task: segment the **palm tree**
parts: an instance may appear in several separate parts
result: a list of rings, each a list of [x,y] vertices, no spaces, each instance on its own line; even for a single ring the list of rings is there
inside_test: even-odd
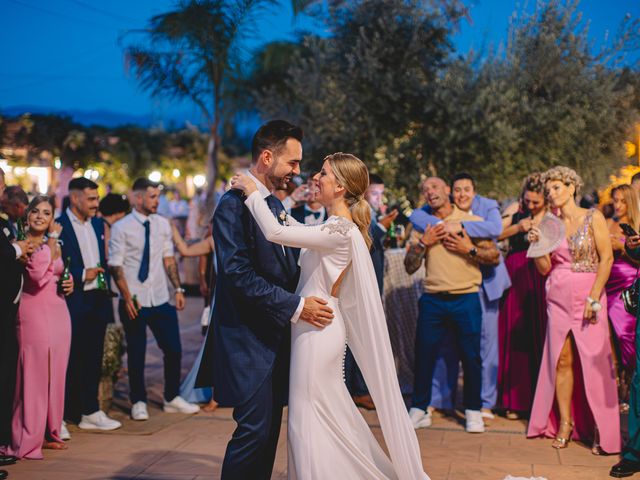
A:
[[[238,91],[239,86],[246,85],[242,80],[242,65],[244,60],[249,58],[242,48],[243,40],[250,36],[256,16],[266,8],[275,4],[276,0],[181,0],[174,10],[152,17],[147,28],[137,33],[144,33],[146,42],[125,47],[126,58],[141,87],[157,97],[191,101],[199,108],[209,128],[210,136],[207,171],[210,199],[214,198],[213,192],[218,169],[218,153],[222,142],[221,134],[222,128],[243,105],[242,92]],[[292,0],[295,13],[308,4],[303,0]]]

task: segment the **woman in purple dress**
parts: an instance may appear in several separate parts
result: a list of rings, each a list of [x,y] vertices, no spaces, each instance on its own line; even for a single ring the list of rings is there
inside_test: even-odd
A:
[[[537,270],[533,261],[526,256],[529,243],[526,237],[530,229],[538,224],[547,211],[543,185],[540,173],[534,173],[524,178],[519,211],[504,220],[504,229],[499,240],[509,239],[509,251],[505,263],[511,279],[512,285],[503,298],[499,316],[499,349],[500,358],[498,372],[499,405],[507,411],[507,419],[517,419],[529,413],[537,379],[543,348],[546,326],[545,279]]]
[[[627,399],[628,385],[632,378],[635,362],[635,336],[636,320],[635,316],[627,312],[620,297],[621,291],[633,282],[637,274],[638,264],[629,258],[625,252],[625,237],[620,226],[621,223],[626,223],[637,231],[640,225],[640,213],[637,194],[630,185],[621,185],[614,188],[611,193],[616,217],[607,220],[614,254],[614,261],[609,279],[606,285],[608,314],[616,339],[621,364],[618,369],[621,409],[628,409]]]
[[[71,339],[71,322],[65,300],[58,290],[58,281],[64,269],[57,240],[62,227],[53,221],[54,208],[49,197],[37,195],[26,209],[27,237],[36,247],[27,264],[22,295],[18,311],[17,332],[19,347],[19,359],[17,373],[16,395],[14,400],[11,445],[3,452],[20,458],[43,459],[42,448],[65,449],[66,446],[60,437],[64,405],[65,378]],[[73,289],[73,280],[64,283],[64,293],[69,294]]]

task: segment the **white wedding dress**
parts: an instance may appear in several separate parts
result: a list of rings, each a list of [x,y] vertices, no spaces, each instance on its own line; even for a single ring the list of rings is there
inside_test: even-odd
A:
[[[430,480],[423,470],[419,445],[400,392],[386,322],[370,255],[363,238],[356,225],[342,217],[331,216],[324,225],[306,226],[289,219],[295,225],[280,225],[260,193],[249,195],[245,202],[268,241],[302,249],[300,257],[301,275],[296,294],[304,297],[316,296],[327,300],[334,313],[332,324],[320,330],[301,320],[292,325],[292,334],[288,421],[288,441],[289,449],[288,478],[296,480],[371,480],[375,479]],[[343,379],[343,363],[347,343],[351,349],[373,398],[391,460],[385,454],[352,400]]]

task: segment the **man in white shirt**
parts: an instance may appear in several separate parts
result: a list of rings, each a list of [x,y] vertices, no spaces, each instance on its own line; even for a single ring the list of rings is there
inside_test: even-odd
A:
[[[171,413],[195,413],[199,411],[199,406],[187,402],[179,396],[181,357],[181,346],[176,309],[181,310],[185,307],[184,290],[181,286],[173,248],[171,228],[168,220],[157,214],[160,192],[157,184],[146,179],[137,179],[133,186],[133,200],[134,208],[131,213],[113,225],[109,242],[109,267],[120,293],[119,315],[125,330],[127,344],[130,397],[132,405],[131,417],[135,420],[148,420],[146,387],[144,381],[146,342],[146,326],[150,328],[164,356],[164,411]],[[167,281],[167,276],[175,289],[175,307],[169,303],[170,296]]]
[[[72,322],[72,337],[65,392],[65,419],[78,424],[81,429],[113,430],[122,427],[120,422],[110,418],[99,408],[98,389],[102,373],[102,362],[105,332],[107,324],[114,322],[112,302],[109,292],[99,289],[98,278],[105,275],[104,266],[106,265],[105,222],[96,216],[99,202],[98,185],[82,176],[69,181],[69,196],[70,206],[55,220],[63,227],[60,237],[62,256],[74,279],[74,292],[66,298]],[[104,281],[108,286],[108,276]],[[68,435],[63,428],[63,434]]]

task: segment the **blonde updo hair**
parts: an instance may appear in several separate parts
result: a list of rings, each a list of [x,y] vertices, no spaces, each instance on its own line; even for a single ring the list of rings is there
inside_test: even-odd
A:
[[[568,167],[562,166],[555,166],[543,173],[542,178],[543,185],[550,181],[559,181],[568,186],[572,184],[575,188],[574,197],[577,196],[583,185],[583,181],[576,171]]]
[[[344,198],[350,210],[354,222],[358,227],[363,237],[368,248],[370,248],[372,243],[369,233],[369,228],[371,221],[371,208],[368,202],[365,200],[364,195],[369,185],[369,174],[366,165],[358,158],[351,154],[339,152],[327,156],[324,160],[329,163],[339,185],[345,188],[346,192]]]

